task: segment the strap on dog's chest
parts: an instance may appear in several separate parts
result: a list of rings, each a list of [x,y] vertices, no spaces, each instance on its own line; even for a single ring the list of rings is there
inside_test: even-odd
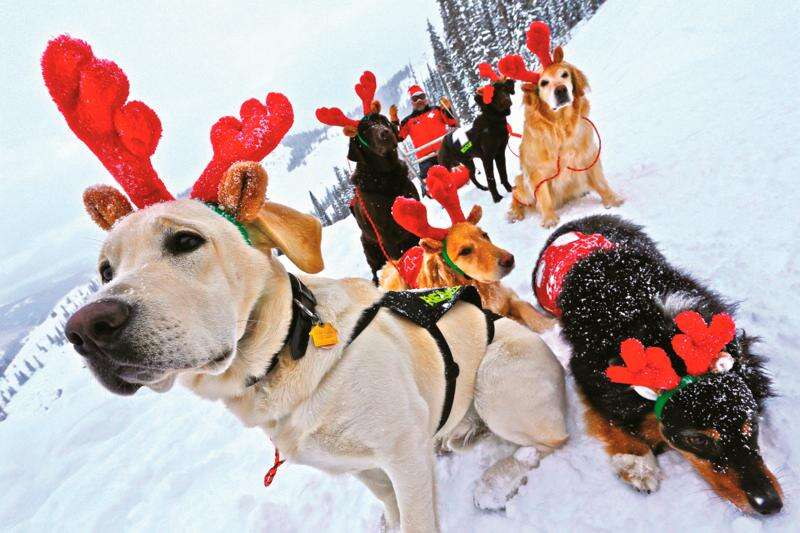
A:
[[[280,348],[272,357],[264,373],[260,376],[252,376],[247,379],[245,386],[249,387],[265,378],[277,365],[279,354],[289,346],[292,358],[296,360],[304,356],[308,346],[311,329],[322,320],[316,312],[317,301],[310,289],[306,286],[293,274],[288,273],[292,294],[292,317],[287,334]]]
[[[484,311],[487,325],[487,345],[494,340],[494,323],[500,316],[482,309],[480,297],[475,287],[467,286],[421,291],[388,292],[377,302],[364,311],[356,324],[347,345],[351,344],[370,324],[381,308],[385,307],[427,330],[435,340],[443,359],[446,385],[444,402],[437,432],[444,426],[449,417],[454,400],[457,378],[460,372],[459,366],[453,358],[452,352],[446,339],[436,323],[460,300],[471,303]]]

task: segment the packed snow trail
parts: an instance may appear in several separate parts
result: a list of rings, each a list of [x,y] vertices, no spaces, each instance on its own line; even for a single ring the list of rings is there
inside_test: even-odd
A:
[[[736,2],[674,2],[609,0],[592,19],[578,29],[566,49],[566,59],[586,72],[592,87],[593,118],[603,137],[603,163],[610,183],[628,202],[615,212],[644,225],[668,257],[731,299],[742,301],[736,324],[764,339],[758,350],[767,356],[779,396],[769,401],[761,438],[764,456],[783,484],[786,505],[780,515],[764,519],[745,516],[718,498],[674,451],[658,458],[666,477],[657,493],[647,496],[634,492],[614,476],[599,443],[585,434],[572,379],[568,380],[571,441],[543,462],[503,513],[480,513],[472,504],[472,487],[484,469],[506,450],[487,440],[469,452],[439,458],[437,467],[440,517],[443,531],[686,530],[795,530],[800,522],[797,457],[800,453],[800,422],[795,414],[800,397],[800,262],[796,235],[800,234],[798,167],[800,108],[797,95],[796,28],[800,8],[796,2],[771,3],[768,7]],[[0,530],[25,531],[153,530],[164,531],[376,531],[382,507],[353,477],[332,477],[302,465],[284,464],[270,489],[263,489],[262,477],[272,460],[272,448],[260,430],[244,429],[221,404],[202,401],[180,387],[163,396],[143,390],[132,398],[117,398],[99,387],[69,346],[53,348],[46,363],[10,406],[8,420],[0,425],[0,487]],[[491,206],[488,194],[472,190],[461,195],[466,208],[477,202],[484,206],[483,226],[498,244],[516,253],[518,267],[506,281],[523,296],[531,299],[529,271],[547,235],[535,218],[510,226],[504,221],[509,199]],[[324,230],[327,276],[369,276],[352,218]],[[592,194],[561,212],[562,221],[605,210]],[[555,331],[544,337],[564,363],[570,354]],[[516,132],[522,129],[522,107],[516,105],[512,123]],[[329,166],[343,162],[345,141],[334,138],[342,158],[326,162]],[[40,399],[61,388],[61,398],[43,403]],[[28,342],[40,340],[47,331],[39,327]],[[518,163],[509,155],[512,173]],[[274,200],[293,203],[273,193]]]

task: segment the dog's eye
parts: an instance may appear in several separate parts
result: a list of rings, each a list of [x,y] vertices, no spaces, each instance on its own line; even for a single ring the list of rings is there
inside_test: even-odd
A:
[[[685,433],[680,436],[680,444],[685,448],[699,452],[709,453],[713,454],[716,448],[716,442],[710,437],[702,433],[694,432],[688,432],[690,433]]]
[[[541,80],[540,85],[542,87],[544,87],[548,85],[549,81],[547,80]]]
[[[566,72],[562,73],[561,77],[565,79],[569,77],[569,73],[565,71]]]
[[[110,282],[113,278],[113,270],[108,261],[104,261],[99,268],[99,272],[102,282],[106,283]]]
[[[166,249],[173,254],[185,254],[196,250],[206,242],[203,237],[195,233],[187,231],[180,231],[167,237],[165,244]]]
[[[459,255],[461,256],[465,256],[470,255],[473,251],[472,247],[464,247],[459,251]]]

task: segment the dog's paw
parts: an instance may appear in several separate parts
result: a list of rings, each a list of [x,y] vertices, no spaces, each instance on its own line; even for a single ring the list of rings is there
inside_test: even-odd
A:
[[[559,221],[559,217],[556,214],[543,216],[540,225],[545,228],[552,228],[556,226]]]
[[[508,222],[512,224],[523,220],[525,214],[513,208],[507,212],[506,218]]]
[[[500,460],[485,471],[476,485],[473,496],[474,503],[479,509],[495,511],[505,509],[507,502],[516,495],[520,487],[526,484],[529,471],[539,465],[541,454],[533,447],[522,447],[516,451],[513,456]]]
[[[646,455],[642,456],[631,454],[616,454],[611,457],[611,463],[619,478],[629,484],[637,490],[641,492],[651,493],[659,488],[659,484],[663,476],[655,457],[651,452]]]
[[[619,207],[625,202],[624,198],[616,194],[611,194],[603,199],[603,204],[605,208]]]

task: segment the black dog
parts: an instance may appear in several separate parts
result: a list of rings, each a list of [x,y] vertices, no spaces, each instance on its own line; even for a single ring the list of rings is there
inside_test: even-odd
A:
[[[378,283],[377,273],[387,262],[380,244],[392,259],[399,259],[405,251],[419,243],[419,238],[399,226],[392,217],[391,208],[397,196],[419,199],[419,195],[409,176],[408,166],[399,159],[397,150],[398,140],[396,127],[385,117],[378,113],[371,113],[359,121],[356,135],[350,139],[348,158],[356,163],[356,168],[351,178],[356,188],[356,195],[350,208],[361,230],[361,240],[365,256],[372,272],[373,282]],[[373,224],[378,232],[377,236]]]
[[[733,316],[735,307],[682,271],[671,266],[640,227],[613,216],[592,216],[563,225],[548,239],[545,249],[560,237],[557,247],[580,234],[605,237],[614,247],[592,251],[569,267],[556,300],[562,314],[563,335],[573,348],[570,367],[588,408],[586,414],[588,430],[603,441],[619,476],[637,488],[648,492],[658,487],[659,470],[652,452],[659,453],[669,446],[683,454],[719,494],[745,511],[771,515],[782,508],[781,486],[760,457],[758,441],[759,416],[770,393],[770,382],[762,367],[763,359],[750,351],[756,339],[738,329],[722,353],[730,368],[706,373],[668,397],[658,418],[654,412],[654,402],[641,396],[630,386],[610,381],[605,372],[610,365],[620,365],[620,342],[633,337],[646,346],[664,349],[678,377],[688,374],[684,360],[676,354],[671,341],[678,331],[673,317],[686,310],[697,311],[707,323],[718,312]],[[542,272],[546,266],[537,264],[533,286],[543,287]]]
[[[491,85],[494,89],[490,104],[485,104],[481,93],[476,93],[475,99],[481,111],[469,129],[465,126],[447,134],[444,138],[438,154],[439,163],[451,169],[459,164],[464,164],[469,169],[472,182],[481,190],[489,190],[495,203],[499,202],[503,197],[498,193],[494,175],[494,165],[496,164],[501,182],[508,192],[513,191],[507,176],[505,152],[509,137],[507,118],[510,114],[512,104],[511,95],[515,93],[514,80],[498,80]],[[472,158],[480,158],[487,176],[488,188],[479,183],[475,177],[475,165]]]

